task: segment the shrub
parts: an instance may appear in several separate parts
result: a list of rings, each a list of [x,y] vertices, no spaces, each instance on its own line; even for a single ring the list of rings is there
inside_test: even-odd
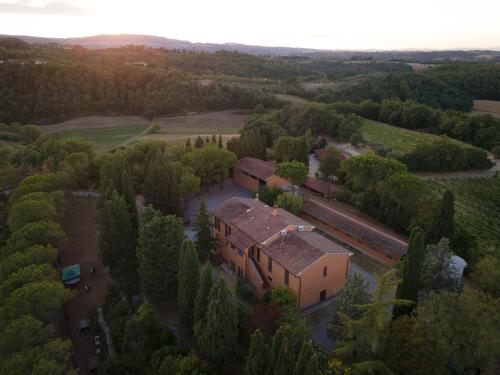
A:
[[[301,197],[297,195],[289,193],[282,193],[276,200],[276,206],[280,208],[284,209],[293,214],[298,216],[301,210],[303,201]]]
[[[358,146],[363,141],[362,137],[360,133],[353,133],[350,138],[350,141],[351,145],[356,146]]]

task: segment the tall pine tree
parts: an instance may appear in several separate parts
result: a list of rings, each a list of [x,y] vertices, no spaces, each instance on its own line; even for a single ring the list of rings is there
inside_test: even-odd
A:
[[[453,236],[454,228],[454,215],[455,211],[454,206],[454,195],[452,191],[446,190],[443,195],[439,212],[438,216],[434,219],[426,235],[426,242],[429,244],[434,244],[438,242],[443,238],[447,238],[451,240]]]
[[[265,375],[270,363],[270,347],[266,340],[264,334],[258,329],[252,334],[251,341],[248,356],[246,362],[244,373],[246,375]]]
[[[219,134],[218,143],[218,148],[222,149],[223,147],[223,143],[222,136],[223,135]]]
[[[175,295],[177,291],[177,281],[179,261],[181,245],[184,238],[184,234],[182,222],[180,219],[172,215],[163,215],[158,211],[147,208],[143,216],[144,218],[139,229],[139,238],[137,251],[137,255],[139,262],[139,273],[144,290],[149,295],[155,297],[162,297]]]
[[[220,366],[223,361],[228,359],[235,349],[238,341],[238,310],[231,293],[222,277],[215,284],[211,290],[209,295],[208,304],[206,315],[206,321],[197,322],[195,326],[195,335],[201,351],[209,360],[217,366]]]
[[[191,240],[185,239],[182,244],[179,263],[178,278],[178,287],[177,302],[178,312],[182,323],[187,327],[192,328],[194,323],[194,307],[196,295],[199,287],[200,277],[200,266],[196,249]]]
[[[109,199],[103,200],[97,212],[97,220],[99,228],[99,246],[100,254],[104,264],[110,268],[110,271],[114,279],[127,288],[134,288],[137,283],[137,278],[136,237],[135,224],[124,199],[114,190],[110,193],[108,192]]]
[[[208,303],[208,299],[211,289],[213,285],[212,272],[212,267],[210,262],[206,262],[202,267],[200,272],[199,283],[199,287],[196,296],[194,306],[194,311],[193,315],[195,324],[199,322],[203,322],[206,315],[206,311]]]
[[[396,292],[396,299],[413,301],[416,304],[395,306],[393,312],[393,318],[395,319],[404,314],[410,314],[418,301],[418,294],[420,289],[422,273],[422,268],[425,256],[425,245],[423,231],[419,228],[414,228],[411,233],[409,241],[407,253],[403,262],[403,275]]]
[[[216,240],[212,238],[210,224],[210,219],[206,207],[204,200],[201,200],[200,204],[198,208],[194,223],[194,228],[196,232],[196,239],[195,243],[200,255],[205,256],[210,254],[211,250],[213,250],[216,244]]]

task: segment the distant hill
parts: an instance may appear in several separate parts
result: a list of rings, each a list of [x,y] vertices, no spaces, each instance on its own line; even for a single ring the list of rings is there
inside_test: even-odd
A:
[[[321,50],[303,48],[281,47],[271,47],[248,45],[233,43],[225,43],[221,44],[211,43],[198,43],[162,37],[145,35],[121,34],[118,35],[100,35],[77,38],[48,38],[28,36],[12,36],[32,44],[37,43],[53,43],[71,45],[81,45],[85,47],[97,49],[117,47],[128,45],[142,45],[154,48],[179,49],[212,52],[223,50],[235,51],[257,55],[279,55],[284,56],[317,52]]]
[[[391,61],[425,63],[441,63],[488,60],[500,63],[500,50],[407,50],[391,51],[369,50],[324,50],[305,48],[283,47],[279,46],[273,47],[250,45],[235,43],[198,43],[156,36],[127,34],[118,34],[116,35],[100,35],[77,38],[49,38],[29,36],[5,35],[0,35],[6,37],[15,37],[31,44],[42,43],[40,44],[53,43],[68,45],[79,45],[93,49],[100,49],[118,47],[129,45],[141,45],[154,48],[158,48],[215,52],[221,50],[234,51],[256,55],[279,56],[304,56],[314,59],[370,61]]]

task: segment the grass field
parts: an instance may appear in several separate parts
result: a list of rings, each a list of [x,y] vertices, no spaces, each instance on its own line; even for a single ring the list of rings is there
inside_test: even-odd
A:
[[[480,100],[474,100],[473,103],[473,109],[472,113],[475,114],[484,114],[488,113],[496,117],[500,117],[500,101]]]
[[[158,134],[192,134],[196,135],[201,134],[237,134],[243,125],[246,118],[246,113],[237,111],[220,111],[218,112],[212,112],[162,118],[155,119],[153,123],[161,125]]]
[[[134,124],[130,125],[123,125],[111,127],[95,128],[86,128],[78,129],[72,128],[60,131],[64,137],[79,137],[87,140],[94,144],[97,151],[108,151],[128,141],[133,137],[137,136],[148,128],[148,125],[142,124]]]
[[[455,206],[457,219],[462,222],[469,231],[479,239],[482,244],[500,246],[500,178],[496,178],[453,179],[443,180],[433,180],[428,182],[437,192],[441,193],[447,189],[453,191],[455,198]]]
[[[361,132],[364,139],[370,142],[374,142],[382,144],[390,148],[394,151],[401,153],[406,153],[412,151],[418,144],[427,143],[439,139],[439,137],[434,135],[409,130],[374,121],[365,119],[361,128]]]

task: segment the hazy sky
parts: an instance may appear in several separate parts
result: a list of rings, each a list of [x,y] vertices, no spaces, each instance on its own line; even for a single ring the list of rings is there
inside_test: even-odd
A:
[[[500,48],[500,0],[300,0],[175,0],[0,0],[0,34],[17,34],[56,37],[73,37],[109,33],[149,34],[198,42],[233,42],[271,46],[286,46],[331,49],[392,49]]]

